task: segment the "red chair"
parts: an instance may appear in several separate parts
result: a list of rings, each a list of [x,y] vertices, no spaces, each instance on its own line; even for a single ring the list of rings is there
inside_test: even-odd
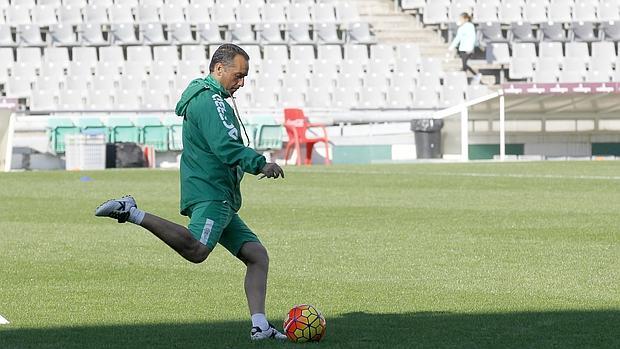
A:
[[[285,150],[285,164],[287,163],[293,145],[297,154],[297,165],[301,165],[301,145],[306,145],[306,151],[305,164],[310,166],[312,162],[311,159],[314,145],[321,142],[325,143],[326,153],[325,164],[330,164],[329,153],[329,142],[325,125],[309,123],[301,109],[288,108],[284,110],[285,121],[284,124],[289,140]],[[306,135],[308,128],[317,127],[322,129],[324,136],[315,138],[307,138]]]

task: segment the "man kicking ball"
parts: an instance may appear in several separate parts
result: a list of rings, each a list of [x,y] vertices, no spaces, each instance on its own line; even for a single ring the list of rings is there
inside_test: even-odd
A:
[[[251,340],[287,338],[267,321],[265,314],[266,287],[269,261],[267,251],[258,238],[237,214],[241,204],[240,183],[245,172],[270,178],[284,177],[283,171],[276,163],[267,163],[265,158],[252,149],[244,145],[239,123],[234,110],[224,99],[233,96],[236,90],[244,86],[244,79],[248,73],[249,56],[244,50],[234,44],[224,44],[218,48],[212,56],[209,68],[210,73],[206,78],[193,80],[184,92],[176,107],[176,114],[183,117],[183,151],[180,167],[181,190],[180,213],[191,218],[187,228],[138,209],[134,197],[128,196],[105,202],[96,209],[95,215],[117,219],[119,223],[130,222],[144,227],[189,261],[196,263],[205,261],[218,242],[247,266],[244,286],[252,321]]]

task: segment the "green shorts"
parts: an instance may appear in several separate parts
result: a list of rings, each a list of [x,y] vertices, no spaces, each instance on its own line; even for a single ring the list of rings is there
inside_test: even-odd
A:
[[[224,201],[205,201],[193,205],[189,210],[190,222],[188,228],[194,237],[211,250],[213,250],[218,243],[225,247],[232,255],[237,256],[243,244],[247,242],[261,242],[258,238],[242,220],[229,204]]]

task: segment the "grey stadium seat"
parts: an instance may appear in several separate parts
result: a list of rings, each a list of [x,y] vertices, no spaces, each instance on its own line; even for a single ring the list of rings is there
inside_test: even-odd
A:
[[[68,5],[70,6],[63,6],[58,9],[58,19],[59,23],[70,25],[78,25],[82,23],[82,18],[81,9],[78,7]],[[106,17],[106,20],[100,22],[107,22],[107,16],[104,9],[103,13]]]
[[[533,81],[540,83],[553,83],[557,82],[557,78],[560,73],[559,62],[557,58],[539,58],[536,62],[536,70],[534,74]]]
[[[155,46],[153,49],[153,60],[157,62],[165,62],[171,64],[177,64],[179,60],[178,55],[178,51],[176,46]]]
[[[37,25],[33,24],[28,24],[24,25],[18,25],[17,30],[18,41],[20,46],[37,46],[41,47],[46,45],[42,38],[41,32],[41,28]]]
[[[186,8],[187,20],[190,24],[197,25],[205,24],[210,22],[210,16],[209,9],[210,9],[207,5],[200,3],[193,3]]]
[[[355,43],[364,44],[368,44],[375,43],[376,40],[370,31],[369,24],[366,22],[358,22],[354,23],[350,23],[348,27],[348,42]]]
[[[136,37],[133,23],[113,23],[110,29],[113,39],[113,43],[120,45],[136,45],[140,44],[140,40]]]
[[[141,24],[139,28],[140,28],[140,32],[141,38],[142,43],[148,45],[160,45],[169,43],[169,41],[165,36],[162,24],[160,23],[149,23],[145,24]]]
[[[175,44],[179,44],[183,45],[188,44],[194,44],[198,42],[194,37],[192,32],[190,23],[184,22],[186,23],[174,23],[168,24],[168,36],[170,41]]]
[[[441,94],[440,105],[445,108],[457,105],[463,103],[465,100],[465,91],[466,85],[462,86],[447,85],[442,87]]]
[[[248,23],[236,23],[231,26],[231,37],[234,42],[240,44],[253,44],[257,43],[257,39],[255,33],[252,29],[252,25]]]
[[[185,23],[186,19],[183,12],[183,7],[175,4],[168,3],[160,8],[160,13],[162,22],[169,24],[174,23]],[[205,21],[209,18],[208,17],[202,19]]]
[[[109,8],[108,9],[108,14],[109,20],[111,24],[119,24],[134,23],[134,18],[132,12],[132,8],[124,4],[118,4]]]
[[[211,9],[212,13],[212,21],[220,25],[225,25],[235,23],[236,19],[234,13],[234,9],[229,4],[223,3],[218,3]]]
[[[322,2],[314,5],[313,19],[315,23],[336,23],[336,14],[335,7],[334,3],[326,3]]]
[[[503,35],[500,22],[487,22],[479,24],[478,28],[479,32],[479,40],[482,45],[485,46],[489,43],[496,42],[508,42],[507,38]]]
[[[336,9],[337,21],[344,24],[352,22],[356,22],[360,20],[360,17],[357,5],[357,3],[353,2],[344,2],[340,1],[336,3]]]
[[[90,46],[104,46],[110,43],[104,39],[101,24],[95,23],[86,23],[78,26],[79,40],[81,45]]]
[[[589,58],[589,54],[588,47],[587,43],[581,42],[570,42],[565,44],[565,56],[572,58],[578,58],[586,62]]]
[[[534,32],[534,27],[528,22],[513,22],[510,27],[510,35],[509,37],[510,41],[519,42],[538,42],[539,40],[537,36]]]
[[[288,6],[287,19],[288,23],[311,23],[311,18],[309,6],[309,3],[305,2],[297,3],[297,2]]]
[[[77,37],[71,25],[65,24],[56,24],[49,27],[50,36],[52,45],[59,46],[74,46],[78,45],[77,41]]]
[[[336,23],[322,23],[314,25],[315,31],[315,36],[320,44],[336,44],[343,43],[342,39],[338,37],[337,28]]]
[[[275,23],[277,24],[286,23],[286,18],[285,14],[284,5],[279,3],[267,3],[263,8],[263,12],[262,23]]]
[[[571,40],[566,36],[566,32],[562,24],[563,23],[551,22],[545,22],[540,25],[542,33],[542,40],[545,41],[566,42]]]
[[[620,41],[620,22],[616,22],[613,21],[609,22],[605,22],[600,25],[600,29],[603,33],[603,38],[608,41]]]
[[[517,43],[513,45],[513,57],[518,58],[524,58],[529,59],[532,61],[536,58],[536,54],[535,45],[531,43]]]
[[[594,22],[598,21],[596,14],[596,4],[598,4],[598,0],[596,3],[587,1],[576,1],[573,10],[573,18],[575,21]],[[601,8],[604,10],[606,8]]]
[[[338,63],[339,64],[343,60],[342,54],[342,50],[340,45],[319,45],[317,48],[317,55],[318,59],[323,59]]]
[[[57,23],[57,20],[54,7],[46,5],[38,5],[31,10],[32,22],[40,26],[49,26]]]
[[[429,88],[425,86],[420,86],[415,89],[414,94],[414,100],[412,105],[414,108],[429,109],[433,109],[438,107],[439,103],[438,96],[437,92],[433,89]]]
[[[107,11],[105,7],[97,5],[91,4],[84,7],[84,22],[91,24],[108,24],[109,22]]]
[[[285,42],[284,37],[283,39],[282,33],[278,24],[270,23],[263,23],[258,27],[260,27],[259,31],[260,35],[260,41],[264,44],[281,44]]]
[[[210,44],[221,44],[226,42],[222,36],[218,25],[213,23],[200,23],[197,28],[197,34],[202,42]]]
[[[94,67],[97,62],[97,52],[96,48],[92,47],[73,47],[72,50],[72,56],[73,60],[81,62],[87,64],[91,67]]]
[[[599,38],[595,35],[594,30],[594,26],[592,22],[575,22],[571,25],[573,36],[573,40],[581,42],[590,42],[599,41]]]
[[[417,86],[424,86],[435,91],[439,91],[441,85],[439,76],[436,75],[432,73],[423,72],[418,76],[417,83],[418,81]]]
[[[6,23],[12,26],[26,25],[31,23],[29,12],[29,10],[27,7],[16,5],[12,5],[5,9]]]
[[[136,10],[136,23],[156,23],[160,22],[159,13],[159,9],[157,6],[153,5],[141,4]]]
[[[611,67],[613,63],[615,63],[617,55],[616,54],[615,44],[611,42],[593,42],[592,45],[592,60],[597,62],[599,67],[602,65],[603,67],[607,66]],[[599,70],[603,70],[599,68]]]
[[[401,109],[406,108],[410,108],[413,102],[413,95],[409,89],[398,86],[390,86],[387,92],[387,107],[392,108],[396,108]]]
[[[309,24],[305,23],[293,23],[288,25],[288,39],[290,43],[295,44],[310,44],[314,42],[310,36],[310,29]]]
[[[241,3],[237,8],[237,21],[241,23],[245,23],[256,24],[261,23],[260,14],[262,10],[262,5],[255,3]]]

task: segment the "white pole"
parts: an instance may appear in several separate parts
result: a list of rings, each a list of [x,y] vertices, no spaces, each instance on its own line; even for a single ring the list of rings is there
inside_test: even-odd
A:
[[[468,110],[466,106],[463,106],[461,110],[461,161],[469,161],[469,156],[468,145],[469,147],[468,133],[469,129],[468,124]]]
[[[500,121],[499,119],[500,137],[500,161],[504,161],[505,159],[505,141],[506,143],[505,134],[505,98],[502,92],[499,97]]]

